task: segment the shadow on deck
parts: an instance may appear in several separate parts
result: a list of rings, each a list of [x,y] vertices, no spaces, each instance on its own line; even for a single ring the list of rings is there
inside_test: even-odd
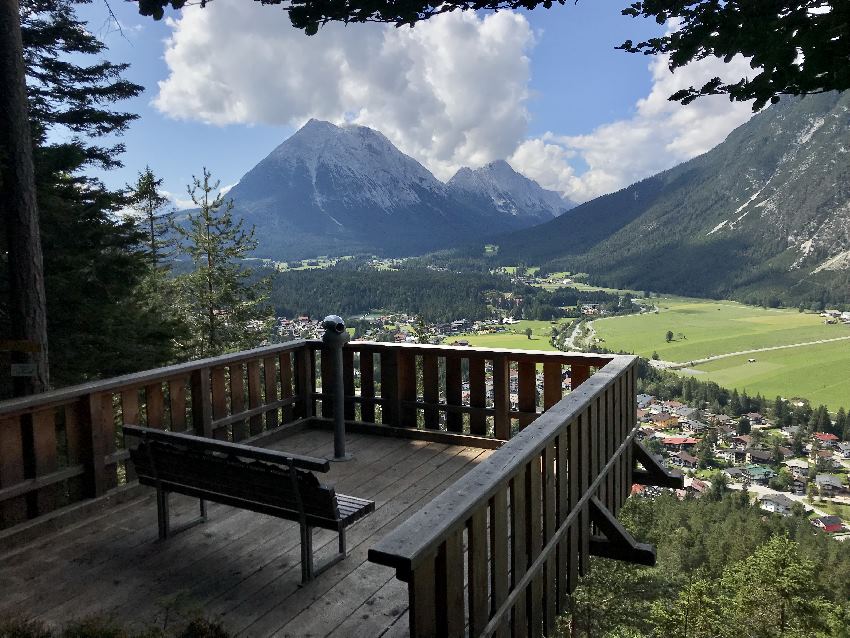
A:
[[[91,615],[111,616],[136,628],[173,622],[179,616],[197,614],[222,622],[229,631],[258,636],[357,636],[409,635],[407,585],[395,578],[395,570],[367,561],[367,549],[488,456],[492,450],[393,437],[350,434],[347,442],[354,461],[333,464],[330,473],[319,476],[321,481],[335,486],[337,491],[374,500],[377,511],[348,530],[349,557],[304,587],[300,586],[299,535],[296,523],[210,503],[210,521],[163,542],[158,542],[154,492],[5,555],[0,555],[0,615],[9,613],[35,617],[56,624]],[[307,428],[286,437],[269,447],[312,456],[333,456],[332,432]],[[335,551],[336,534],[317,528],[313,537],[318,558]],[[197,500],[173,496],[175,523],[196,515]]]

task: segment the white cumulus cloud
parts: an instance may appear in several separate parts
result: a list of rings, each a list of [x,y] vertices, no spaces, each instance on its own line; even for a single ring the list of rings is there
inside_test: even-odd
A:
[[[566,137],[552,133],[522,142],[509,160],[516,168],[548,188],[560,191],[573,201],[581,202],[618,189],[708,151],[719,143],[735,128],[747,121],[752,115],[750,103],[731,103],[725,96],[713,96],[701,98],[686,106],[667,100],[677,90],[691,86],[699,87],[713,77],[740,78],[752,73],[747,61],[739,55],[727,65],[715,58],[708,58],[691,64],[672,73],[668,70],[666,57],[655,57],[650,64],[652,86],[649,95],[636,103],[634,115],[630,118],[605,124],[584,135]],[[567,158],[580,156],[588,169],[577,175]]]
[[[480,17],[471,12],[454,12],[407,29],[380,25],[328,25],[312,38],[292,28],[285,13],[252,1],[220,0],[206,8],[188,7],[178,20],[171,21],[172,34],[166,43],[165,58],[170,74],[160,85],[155,107],[172,117],[199,120],[213,124],[254,123],[296,126],[313,117],[337,122],[349,121],[379,129],[403,151],[416,158],[445,180],[461,165],[479,165],[510,154],[525,135],[528,117],[525,105],[530,74],[528,52],[535,38],[526,18],[507,11]]]
[[[170,117],[214,124],[260,124],[298,126],[313,117],[338,123],[351,122],[378,129],[404,152],[417,159],[445,181],[462,165],[476,167],[504,157],[519,171],[578,203],[608,193],[709,150],[751,116],[750,104],[731,103],[723,96],[702,98],[687,106],[668,101],[668,96],[686,86],[700,86],[715,75],[734,80],[752,73],[746,60],[739,57],[727,65],[712,57],[670,73],[664,56],[651,59],[651,90],[637,102],[632,117],[604,124],[584,135],[565,137],[555,131],[527,140],[530,58],[536,36],[524,16],[508,11],[480,16],[472,12],[454,12],[410,27],[329,24],[312,38],[291,27],[287,14],[256,2],[217,0],[206,8],[186,7],[178,19],[168,21],[173,33],[166,42],[164,57],[170,73],[160,84],[154,105]]]

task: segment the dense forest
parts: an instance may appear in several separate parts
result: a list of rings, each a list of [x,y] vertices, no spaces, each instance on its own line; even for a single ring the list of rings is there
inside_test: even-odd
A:
[[[502,314],[524,319],[547,320],[579,315],[576,305],[587,303],[600,303],[612,314],[634,312],[636,308],[628,295],[621,296],[600,291],[581,291],[570,287],[549,291],[538,287],[513,283],[508,276],[476,271],[454,272],[444,268],[423,267],[417,263],[394,270],[376,270],[366,265],[358,267],[346,262],[340,262],[331,268],[280,272],[272,277],[270,300],[279,316],[291,317],[305,314],[315,318],[333,313],[348,317],[378,310],[416,314],[428,322],[444,322],[462,318],[477,320],[491,318],[494,307]]]
[[[590,570],[570,599],[570,612],[563,620],[563,634],[586,638],[757,638],[778,637],[847,638],[850,634],[850,546],[816,532],[804,516],[768,515],[750,502],[747,492],[727,493],[721,486],[699,499],[687,498],[681,502],[668,492],[652,498],[637,496],[629,499],[618,517],[637,539],[656,545],[658,564],[653,569],[593,557]]]

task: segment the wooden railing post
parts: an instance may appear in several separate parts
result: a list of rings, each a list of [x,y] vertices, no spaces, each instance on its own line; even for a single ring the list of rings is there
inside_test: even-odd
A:
[[[381,423],[395,426],[399,425],[400,415],[400,397],[398,391],[397,351],[386,351],[380,353],[380,378],[381,398],[383,399],[382,416]]]
[[[111,435],[111,395],[107,393],[96,393],[88,396],[88,404],[87,417],[81,425],[85,439],[83,451],[86,457],[87,480],[90,496],[95,497],[103,495],[109,487],[106,474],[105,454],[107,446],[105,440],[108,430]],[[108,408],[109,414],[105,414]]]
[[[505,440],[509,439],[511,435],[510,400],[510,390],[509,386],[510,380],[510,365],[506,356],[495,356],[493,362],[494,422],[494,438]]]
[[[314,367],[315,363],[314,352],[311,348],[305,346],[297,351],[295,362],[296,366],[295,385],[296,385],[295,392],[298,399],[296,415],[298,418],[309,419],[314,416],[314,407],[313,394],[315,390],[313,381],[314,377]]]
[[[0,420],[0,488],[9,487],[24,480],[25,476],[24,471],[23,447],[20,417],[14,417]],[[25,520],[27,516],[25,499],[21,496],[0,503],[0,527],[7,527]]]
[[[192,407],[193,427],[196,435],[212,438],[212,409],[211,396],[210,373],[209,368],[203,368],[192,372],[191,377]]]

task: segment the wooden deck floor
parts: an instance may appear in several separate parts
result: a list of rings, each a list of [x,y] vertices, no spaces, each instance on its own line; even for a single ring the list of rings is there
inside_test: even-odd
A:
[[[195,612],[220,621],[232,632],[252,636],[407,636],[407,587],[395,578],[393,570],[367,562],[367,548],[490,454],[489,450],[377,436],[348,435],[348,450],[356,460],[332,465],[331,472],[321,478],[340,492],[375,500],[377,511],[348,530],[349,557],[304,587],[300,587],[299,536],[295,523],[214,504],[209,505],[210,521],[160,543],[156,541],[156,510],[152,496],[137,500],[5,556],[0,555],[0,613],[24,614],[56,624],[91,615],[113,616],[138,627],[162,624]],[[306,429],[270,447],[315,456],[332,456],[332,434],[326,431]],[[174,523],[195,514],[197,501],[173,495]],[[335,549],[336,535],[316,529],[314,545],[319,559]]]

